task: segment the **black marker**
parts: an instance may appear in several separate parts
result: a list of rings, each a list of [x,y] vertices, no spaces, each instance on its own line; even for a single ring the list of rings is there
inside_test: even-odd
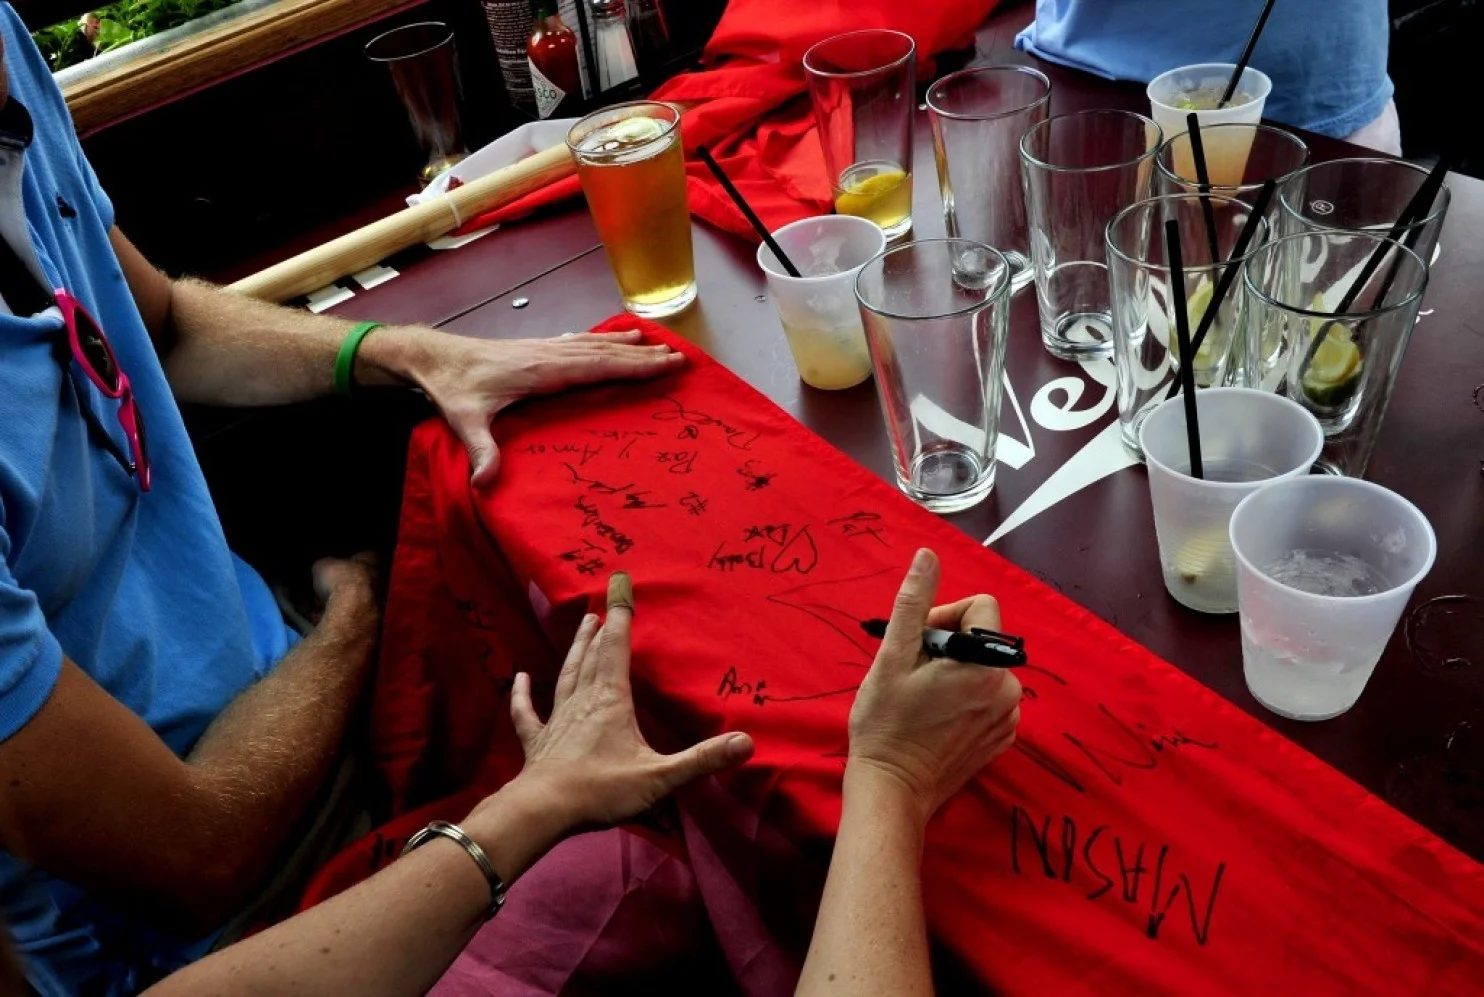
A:
[[[981,628],[972,628],[966,633],[930,628],[923,628],[923,649],[930,658],[949,658],[967,663],[995,667],[1010,668],[1025,665],[1027,661],[1023,638]],[[879,639],[885,637],[888,621],[883,619],[872,619],[861,622],[861,627],[869,635]]]

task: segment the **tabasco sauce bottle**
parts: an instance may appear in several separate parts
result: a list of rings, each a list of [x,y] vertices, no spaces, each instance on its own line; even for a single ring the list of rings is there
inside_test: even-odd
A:
[[[534,17],[532,32],[527,47],[528,60],[539,118],[568,116],[575,113],[583,97],[576,36],[564,23],[557,9],[557,0],[532,0],[531,6]]]

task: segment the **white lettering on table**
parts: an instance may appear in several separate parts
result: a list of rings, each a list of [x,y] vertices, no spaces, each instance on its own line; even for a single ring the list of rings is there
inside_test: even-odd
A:
[[[1072,431],[1086,427],[1101,418],[1112,408],[1116,395],[1116,385],[1112,380],[1114,372],[1111,363],[1099,360],[1096,367],[1093,362],[1083,363],[1084,369],[1098,382],[1104,385],[1103,397],[1091,407],[1084,409],[1075,408],[1085,392],[1086,382],[1083,378],[1071,376],[1056,379],[1042,386],[1032,400],[1031,415],[1038,425],[1057,431]],[[1058,406],[1052,397],[1059,393],[1064,394],[1064,404]],[[1106,383],[1101,380],[1104,375],[1109,379]],[[1098,370],[1098,365],[1106,370]]]
[[[984,544],[989,545],[1061,501],[1100,479],[1138,462],[1137,458],[1123,446],[1119,423],[1116,418],[1060,467],[1005,519]],[[1086,382],[1082,377],[1071,376],[1055,379],[1041,387],[1033,398],[1030,407],[1032,419],[1044,429],[1063,432],[1084,428],[1106,416],[1116,402],[1116,371],[1110,359],[1080,361],[1083,373],[1094,383],[1103,388],[1102,395],[1087,408],[1077,408],[1086,392]],[[1036,455],[1030,433],[1007,373],[1005,385],[1027,440],[1026,445],[1002,435],[999,444],[998,460],[1018,469]],[[1012,444],[1008,458],[1005,453],[1007,443]],[[1053,398],[1058,395],[1062,396],[1060,405]],[[1017,464],[1010,457],[1021,458]]]
[[[1007,370],[1001,374],[1004,391],[1008,397],[1025,439],[1023,443],[1002,431],[997,442],[996,461],[1018,470],[1036,456],[1033,438]]]

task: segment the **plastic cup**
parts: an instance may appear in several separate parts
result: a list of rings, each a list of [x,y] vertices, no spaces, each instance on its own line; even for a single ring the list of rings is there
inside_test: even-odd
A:
[[[1282,396],[1246,388],[1230,387],[1197,391],[1197,400],[1204,479],[1191,477],[1184,403],[1179,395],[1164,402],[1145,419],[1140,428],[1140,442],[1145,455],[1163,578],[1169,595],[1184,606],[1203,613],[1224,614],[1238,611],[1237,569],[1229,536],[1229,522],[1240,501],[1269,483],[1306,475],[1322,449],[1324,437],[1318,421],[1298,404]]]
[[[1318,476],[1283,481],[1260,490],[1243,501],[1231,518],[1230,537],[1237,558],[1244,673],[1250,693],[1268,710],[1296,720],[1323,720],[1342,714],[1357,701],[1384,650],[1417,584],[1428,573],[1436,556],[1436,538],[1428,521],[1411,502],[1380,486],[1358,479]]]
[[[1175,136],[1188,131],[1186,118],[1191,109],[1179,106],[1181,96],[1214,89],[1218,95],[1224,91],[1236,66],[1232,63],[1208,63],[1186,66],[1171,70],[1156,77],[1149,83],[1146,92],[1150,101],[1152,116],[1167,136]],[[1265,74],[1248,66],[1243,73],[1233,99],[1244,94],[1252,98],[1245,103],[1231,104],[1222,109],[1196,110],[1201,128],[1213,125],[1236,123],[1256,123],[1261,119],[1266,99],[1272,88],[1272,82]]]
[[[878,225],[860,216],[836,215],[802,219],[772,233],[784,252],[804,276],[796,278],[789,275],[766,243],[758,248],[757,260],[767,279],[771,297],[802,380],[812,387],[828,390],[850,388],[871,377],[872,364],[855,293],[856,279],[863,265],[886,249],[886,237]]]

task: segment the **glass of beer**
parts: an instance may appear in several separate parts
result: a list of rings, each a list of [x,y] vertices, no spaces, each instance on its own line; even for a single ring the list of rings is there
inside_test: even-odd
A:
[[[667,103],[640,101],[616,105],[586,116],[570,129],[567,140],[591,214],[615,275],[626,311],[654,320],[675,315],[690,305],[697,297],[679,108]]]
[[[883,29],[869,29],[833,36],[811,47],[803,58],[837,213],[865,217],[881,227],[889,240],[900,237],[911,229],[913,132],[915,72],[915,43],[910,35]]]

